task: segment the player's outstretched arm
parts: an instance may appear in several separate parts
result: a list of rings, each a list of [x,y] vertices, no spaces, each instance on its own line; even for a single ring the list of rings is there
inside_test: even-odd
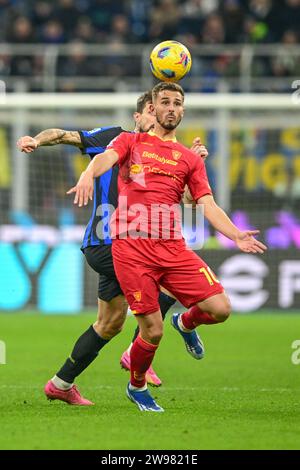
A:
[[[200,198],[196,203],[204,205],[204,215],[213,226],[217,230],[235,242],[240,250],[247,253],[263,253],[267,248],[264,244],[254,238],[259,232],[259,230],[240,231],[232,222],[225,212],[218,206],[211,195],[207,195]]]
[[[78,204],[79,208],[83,205],[87,205],[89,200],[93,199],[94,178],[100,176],[105,173],[117,163],[119,159],[119,155],[114,149],[109,149],[104,152],[95,156],[93,160],[89,164],[85,171],[81,175],[76,185],[67,192],[67,194],[75,193],[74,204]]]
[[[82,148],[82,144],[79,132],[77,131],[69,131],[58,129],[52,128],[54,129],[47,129],[41,132],[34,137],[28,136],[24,136],[20,138],[17,142],[17,148],[21,151],[27,153],[31,153],[39,147],[42,146],[51,146],[61,144],[67,144]]]

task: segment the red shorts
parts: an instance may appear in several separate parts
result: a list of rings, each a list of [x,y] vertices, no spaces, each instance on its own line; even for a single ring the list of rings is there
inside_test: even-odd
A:
[[[162,240],[142,239],[134,240],[129,239],[113,239],[112,251],[115,270],[117,277],[131,309],[136,314],[150,314],[159,310],[158,298],[160,285],[169,291],[187,308],[210,297],[225,292],[222,286],[206,263],[185,245],[184,240]]]

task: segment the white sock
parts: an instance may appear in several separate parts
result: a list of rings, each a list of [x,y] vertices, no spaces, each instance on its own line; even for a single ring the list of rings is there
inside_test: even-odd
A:
[[[133,343],[131,343],[128,348],[127,351],[128,354],[130,355],[131,350]]]
[[[180,329],[184,332],[191,332],[194,331],[186,328],[185,328],[183,324],[181,318],[181,314],[178,319],[178,325]]]
[[[133,386],[130,382],[129,387],[129,389],[133,391],[142,391],[140,392],[147,390],[147,383],[142,387],[137,387]]]
[[[74,384],[66,382],[55,375],[51,380],[54,385],[59,389],[64,390],[69,390],[72,386]]]

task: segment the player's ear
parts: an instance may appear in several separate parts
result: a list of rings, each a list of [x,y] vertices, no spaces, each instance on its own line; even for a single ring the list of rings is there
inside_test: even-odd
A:
[[[156,115],[155,108],[153,104],[154,103],[150,103],[149,106],[149,112],[153,115],[155,116]]]
[[[133,118],[135,122],[136,123],[140,117],[141,114],[137,112],[134,112],[133,114]]]

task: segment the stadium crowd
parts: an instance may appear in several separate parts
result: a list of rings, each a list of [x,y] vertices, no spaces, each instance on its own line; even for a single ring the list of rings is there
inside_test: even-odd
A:
[[[279,42],[285,40],[288,33],[294,37],[288,40],[297,43],[300,18],[300,0],[147,0],[119,0],[115,3],[108,0],[59,0],[55,1],[43,0],[34,1],[8,0],[0,0],[0,38],[2,42],[27,43],[63,44],[77,39],[87,43],[108,43],[116,40],[125,43],[155,42],[180,35],[188,35],[191,42],[208,44],[225,43]]]
[[[137,76],[141,74],[141,60],[128,56],[90,60],[85,50],[85,44],[93,44],[106,45],[117,50],[124,48],[124,44],[154,44],[165,39],[176,38],[193,50],[194,45],[233,44],[262,44],[279,43],[278,52],[269,59],[264,58],[254,65],[253,75],[260,76],[288,77],[299,75],[300,65],[297,55],[287,52],[285,45],[299,44],[300,0],[121,0],[114,2],[107,0],[40,0],[36,1],[0,0],[0,43],[58,45],[73,44],[71,53],[66,56],[61,56],[56,65],[56,75],[61,77],[84,76]],[[21,55],[12,56],[3,49],[0,53],[0,77],[27,77],[41,73],[44,58],[35,56]],[[222,55],[204,61],[204,66],[194,67],[194,73],[206,76],[210,79],[216,76],[239,76],[239,56]]]

